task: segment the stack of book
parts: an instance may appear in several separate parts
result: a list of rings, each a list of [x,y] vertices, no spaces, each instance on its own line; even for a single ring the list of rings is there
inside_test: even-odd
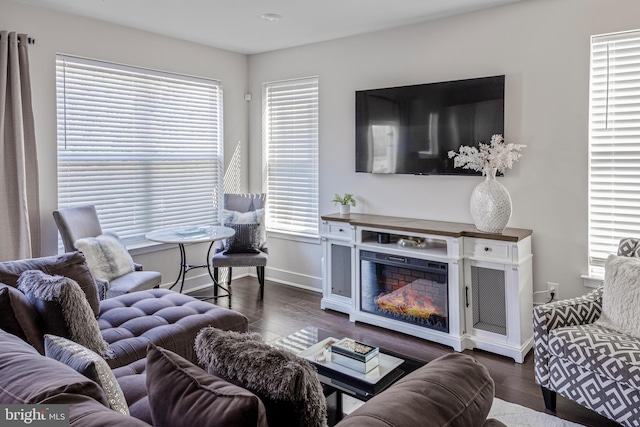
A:
[[[331,362],[336,363],[362,373],[367,373],[379,365],[379,349],[353,340],[354,339],[345,338],[330,346],[331,356]]]

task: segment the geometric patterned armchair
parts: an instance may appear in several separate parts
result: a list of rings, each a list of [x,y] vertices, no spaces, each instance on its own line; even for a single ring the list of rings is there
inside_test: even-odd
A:
[[[550,303],[535,307],[533,315],[534,329],[534,346],[535,380],[541,386],[546,409],[556,411],[556,392],[614,421],[629,426],[640,426],[640,339],[623,334],[595,323],[602,313],[603,284],[584,296]],[[618,256],[640,256],[640,239],[622,239],[618,249]]]

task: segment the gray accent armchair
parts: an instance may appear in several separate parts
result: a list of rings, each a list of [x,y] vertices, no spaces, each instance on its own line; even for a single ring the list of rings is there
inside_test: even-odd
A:
[[[69,252],[78,251],[74,243],[81,238],[94,237],[104,234],[94,205],[86,205],[56,210],[52,213],[63,242],[65,251]],[[108,282],[99,279],[95,279],[101,299],[110,298],[127,293],[160,287],[161,279],[161,273],[152,271],[143,271],[142,265],[135,263],[135,270]]]
[[[268,250],[266,246],[261,247],[259,253],[236,253],[228,254],[224,253],[224,246],[221,244],[216,247],[216,251],[213,255],[211,265],[214,269],[214,279],[218,284],[219,268],[224,267],[228,267],[228,273],[226,289],[229,294],[229,302],[231,298],[232,267],[256,267],[258,280],[260,288],[260,299],[263,299],[264,294],[265,267],[268,260]],[[259,194],[224,194],[224,209],[244,213],[264,209],[266,204],[266,196],[263,192]],[[216,296],[218,287],[214,287]]]
[[[604,284],[583,296],[553,302],[535,307],[533,311],[535,380],[541,387],[546,409],[555,412],[557,393],[625,426],[640,426],[640,339],[618,332],[595,323],[602,314]],[[640,239],[631,239],[620,240],[617,256],[640,256]]]

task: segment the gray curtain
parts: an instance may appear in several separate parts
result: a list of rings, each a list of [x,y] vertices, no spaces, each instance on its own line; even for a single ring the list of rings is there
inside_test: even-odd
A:
[[[41,247],[40,240],[40,219],[37,158],[29,72],[28,49],[28,35],[13,32],[0,31],[0,255],[0,261],[20,259],[40,256]]]

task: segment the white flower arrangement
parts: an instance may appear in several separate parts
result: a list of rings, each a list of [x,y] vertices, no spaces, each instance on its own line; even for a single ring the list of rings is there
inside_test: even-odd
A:
[[[503,136],[499,134],[493,135],[489,144],[479,143],[479,147],[461,146],[459,152],[453,151],[448,152],[449,158],[454,158],[454,166],[482,172],[483,176],[491,175],[495,176],[495,172],[504,173],[507,169],[511,169],[513,165],[522,155],[519,151],[527,145],[509,143],[505,145]]]

